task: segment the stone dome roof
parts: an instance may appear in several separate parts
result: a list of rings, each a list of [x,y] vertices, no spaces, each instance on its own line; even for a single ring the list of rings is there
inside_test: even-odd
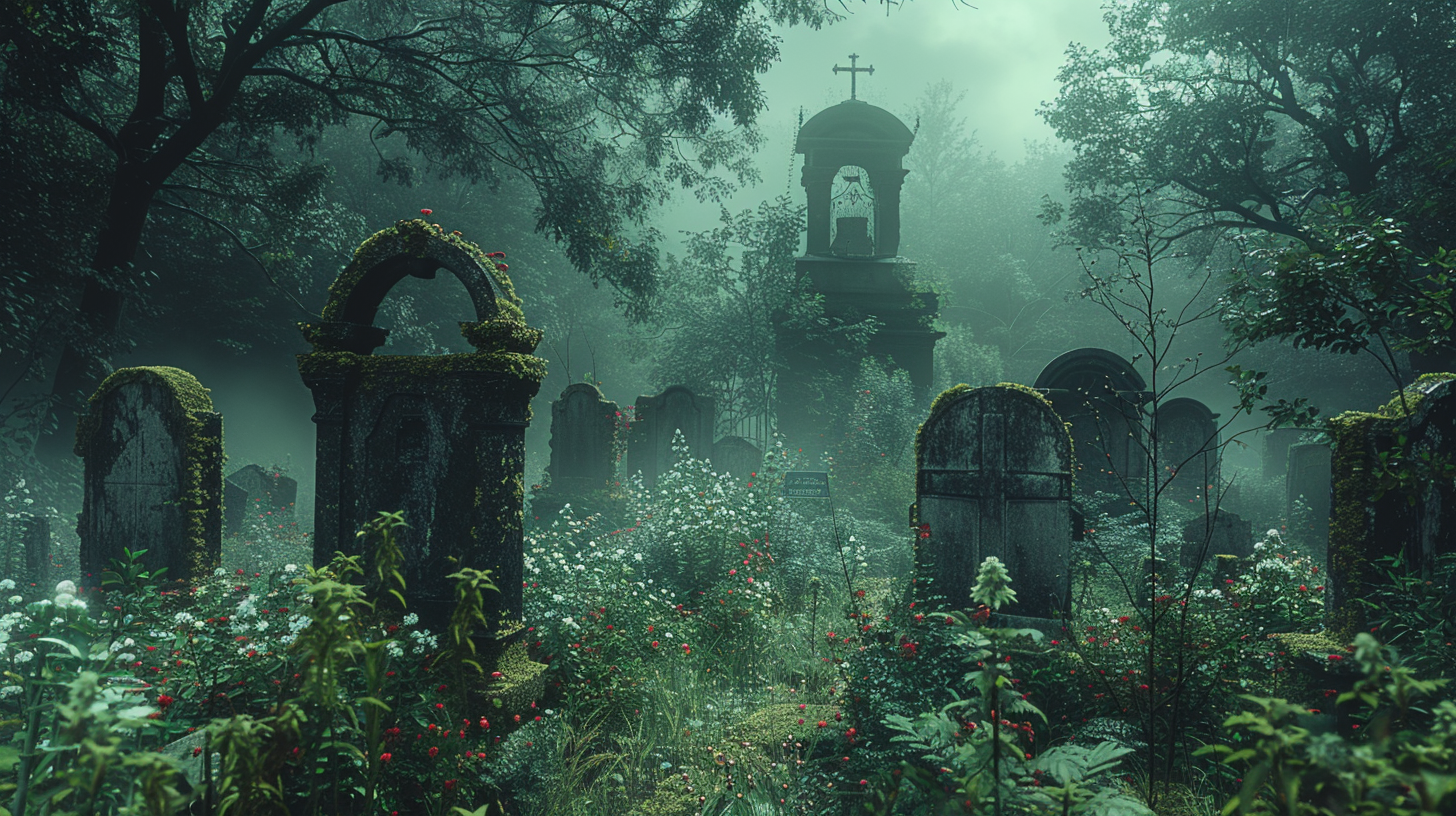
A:
[[[848,142],[895,146],[907,151],[915,136],[897,116],[883,109],[860,100],[846,100],[840,104],[824,109],[806,121],[799,131],[795,151],[802,154],[810,147],[840,146]]]

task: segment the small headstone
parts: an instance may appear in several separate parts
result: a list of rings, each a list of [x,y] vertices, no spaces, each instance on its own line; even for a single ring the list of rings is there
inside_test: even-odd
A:
[[[1300,523],[1312,525],[1310,529],[1296,531],[1303,539],[1313,540],[1322,552],[1328,537],[1330,509],[1332,452],[1328,445],[1319,442],[1292,445],[1287,452],[1288,467],[1286,481],[1285,517],[1291,524]],[[1297,521],[1296,501],[1302,503],[1309,513]]]
[[[567,387],[552,405],[550,480],[553,492],[578,493],[605,488],[615,476],[616,434],[619,412],[617,403],[606,400],[597,386],[585,383],[577,383]]]
[[[1216,561],[1216,557],[1226,555],[1243,558],[1252,556],[1254,542],[1251,522],[1230,511],[1220,509],[1215,513],[1199,516],[1186,523],[1183,529],[1181,564],[1185,569],[1195,569],[1203,553],[1203,569],[1206,573]]]
[[[76,451],[85,463],[83,506],[78,525],[81,578],[95,586],[113,559],[123,558],[123,548],[148,551],[142,560],[153,570],[167,568],[164,580],[194,580],[209,574],[220,563],[222,523],[222,417],[213,410],[207,391],[191,374],[173,367],[121,368],[109,376],[91,397],[88,412],[78,425]]]
[[[1100,491],[1127,497],[1146,478],[1147,462],[1143,440],[1142,407],[1149,397],[1145,382],[1128,361],[1109,351],[1097,348],[1082,348],[1062,354],[1046,366],[1036,380],[1035,387],[1043,391],[1057,413],[1070,425],[1077,473],[1077,490],[1080,496]]]
[[[711,459],[714,472],[727,473],[739,480],[747,481],[763,467],[763,453],[747,439],[736,436],[729,436],[714,442]]]
[[[197,730],[161,747],[161,753],[171,757],[176,761],[179,770],[190,785],[196,790],[204,781],[204,759],[202,753],[207,744],[207,735],[205,730]],[[219,770],[221,757],[220,753],[214,752],[211,758],[211,770],[215,773]]]
[[[1289,448],[1298,442],[1307,431],[1303,429],[1293,428],[1278,428],[1265,431],[1263,435],[1262,470],[1264,479],[1278,478],[1286,474]]]
[[[677,459],[672,447],[675,434],[681,432],[688,448],[687,455],[694,459],[705,460],[711,458],[715,419],[715,401],[711,398],[697,396],[685,386],[672,386],[655,396],[640,396],[636,403],[636,414],[629,436],[628,464],[632,471],[641,473],[645,485],[650,488],[655,486],[660,475],[669,471]]]
[[[1175,398],[1158,405],[1159,486],[1162,490],[1161,498],[1183,505],[1202,508],[1216,501],[1219,481],[1219,431],[1216,420],[1218,416],[1199,401],[1188,398]]]
[[[922,526],[916,549],[917,583],[928,582],[928,587],[916,592],[921,598],[943,597],[953,608],[968,608],[978,569],[985,557],[997,556],[1008,569],[1018,601],[1002,611],[1011,616],[1043,620],[1066,615],[1070,598],[1071,496],[1071,459],[1067,429],[1046,400],[1030,390],[1005,385],[946,392],[939,397],[921,428],[917,449],[917,498],[915,522]]]
[[[292,513],[297,497],[298,485],[297,480],[279,472],[266,469],[256,464],[249,464],[227,477],[227,481],[245,491],[249,498],[250,513],[254,516],[271,512],[275,515]]]

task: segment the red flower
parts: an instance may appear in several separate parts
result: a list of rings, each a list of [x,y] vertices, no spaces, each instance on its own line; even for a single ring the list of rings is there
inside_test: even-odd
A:
[[[157,703],[159,707],[164,710],[176,701],[174,697],[164,694],[158,696]]]
[[[432,214],[432,209],[421,209],[420,212],[423,215],[428,216]]]
[[[433,746],[428,749],[428,754],[431,758],[435,758],[438,755],[439,751],[438,747]]]
[[[388,752],[380,754],[380,760],[385,763],[391,762],[392,758],[392,754]]]
[[[826,720],[820,720],[817,724],[817,728],[826,728],[828,724]]]

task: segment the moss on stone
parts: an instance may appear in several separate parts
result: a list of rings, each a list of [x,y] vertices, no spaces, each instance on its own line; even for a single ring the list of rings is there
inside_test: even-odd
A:
[[[1328,631],[1322,631],[1317,633],[1281,633],[1272,635],[1270,639],[1278,643],[1288,652],[1308,653],[1324,659],[1331,654],[1346,654],[1348,650],[1345,645]]]
[[[398,221],[391,227],[381,230],[368,238],[356,249],[351,262],[329,287],[329,298],[322,313],[323,321],[340,322],[347,299],[367,272],[390,258],[405,255],[422,258],[442,252],[462,252],[486,272],[498,291],[497,307],[506,302],[519,308],[521,302],[509,278],[499,267],[498,263],[476,245],[455,234],[446,234],[439,226],[420,219]]]
[[[498,680],[487,679],[488,684],[482,693],[491,699],[493,705],[507,713],[520,713],[528,710],[531,703],[541,698],[544,693],[547,665],[530,660],[528,649],[524,641],[516,641],[509,644],[496,660],[490,672],[498,672],[503,676]],[[516,631],[521,628],[519,624],[515,624]]]
[[[524,322],[511,319],[496,319],[476,322],[464,322],[460,324],[462,336],[474,347],[481,351],[508,352],[522,354],[531,354],[539,344],[544,333],[539,329],[529,327]]]
[[[791,738],[802,739],[820,730],[817,726],[818,722],[836,723],[835,717],[841,710],[834,705],[810,704],[801,710],[797,704],[791,703],[765,705],[729,728],[727,735],[733,743],[749,743],[750,747],[761,752],[768,746],[775,746]]]
[[[958,398],[975,388],[962,383],[945,390],[934,399],[925,419],[917,429],[915,440],[915,461],[918,469],[921,457],[924,429],[942,412]],[[1060,419],[1060,415],[1056,414],[1052,404],[1040,390],[1017,383],[1001,382],[992,387],[1007,389],[1028,395],[1047,407]],[[1076,460],[1070,423],[1062,422],[1067,438],[1069,454],[1069,465]],[[1072,474],[1075,480],[1075,467]]]
[[[460,373],[479,373],[504,375],[538,384],[546,376],[546,361],[533,355],[507,352],[484,352],[427,356],[389,356],[363,355],[339,351],[323,351],[297,355],[300,371],[306,378],[336,372],[344,372],[382,381],[392,378],[428,378]]]

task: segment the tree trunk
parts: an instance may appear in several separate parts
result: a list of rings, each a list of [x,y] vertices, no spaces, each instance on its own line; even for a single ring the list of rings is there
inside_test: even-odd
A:
[[[143,169],[135,163],[123,161],[119,165],[110,190],[107,212],[91,265],[94,275],[87,280],[80,299],[76,325],[62,352],[51,388],[51,417],[55,419],[55,430],[40,437],[36,450],[38,457],[53,460],[71,455],[78,414],[90,393],[109,370],[110,357],[125,305],[125,291],[103,283],[121,276],[119,271],[132,263],[139,247],[149,208],[158,186],[145,176]]]

